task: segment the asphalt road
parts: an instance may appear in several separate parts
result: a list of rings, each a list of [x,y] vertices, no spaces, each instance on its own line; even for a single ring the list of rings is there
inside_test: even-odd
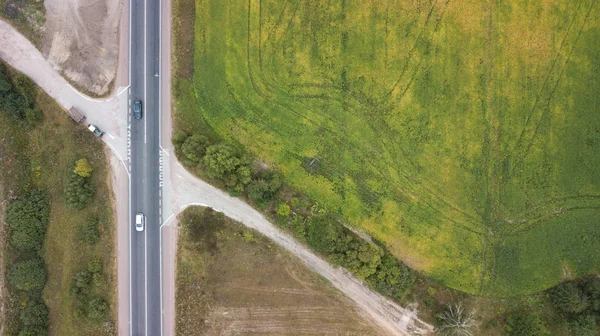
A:
[[[161,189],[159,172],[160,164],[160,76],[160,0],[130,0],[130,105],[128,118],[130,131],[130,164],[131,170],[129,191],[130,243],[130,335],[161,335],[162,324],[161,305],[160,238],[161,209]],[[133,118],[131,107],[134,100],[141,100],[143,107],[143,117],[140,121]],[[142,213],[146,216],[145,231],[137,232],[134,227],[136,213]]]

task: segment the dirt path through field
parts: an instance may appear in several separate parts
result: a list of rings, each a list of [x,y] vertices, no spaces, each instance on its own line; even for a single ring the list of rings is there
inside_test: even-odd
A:
[[[43,54],[54,68],[79,87],[95,95],[104,95],[108,93],[115,79],[116,74],[119,43],[118,36],[120,15],[124,4],[119,0],[45,0],[46,14],[45,32],[42,41]]]

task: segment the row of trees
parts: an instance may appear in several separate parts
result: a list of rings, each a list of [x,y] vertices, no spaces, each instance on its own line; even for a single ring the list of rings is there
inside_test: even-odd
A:
[[[45,263],[38,253],[43,245],[49,222],[50,206],[45,194],[39,190],[33,189],[21,195],[8,206],[5,218],[10,230],[11,245],[21,252],[23,257],[10,268],[7,275],[8,282],[17,290],[25,293],[27,298],[20,315],[20,321],[22,326],[19,336],[35,335],[40,336],[47,335],[48,319],[48,310],[42,298],[42,292],[47,279],[47,271]]]
[[[0,67],[0,111],[9,115],[19,121],[25,121],[33,125],[42,120],[42,112],[34,106],[37,91],[32,81],[27,77],[20,73],[11,78],[8,74],[3,63]]]
[[[361,238],[342,224],[331,214],[320,208],[318,204],[313,205],[308,212],[300,208],[300,202],[280,203],[275,210],[280,217],[279,223],[285,228],[290,229],[299,238],[305,241],[311,248],[325,256],[336,264],[345,268],[358,278],[366,282],[381,293],[397,301],[402,301],[413,287],[416,279],[415,273],[391,255],[389,251],[378,245],[370,243]],[[308,213],[306,216],[301,213]]]
[[[87,267],[78,272],[73,278],[72,283],[71,292],[74,298],[75,311],[77,316],[86,318],[92,322],[101,322],[105,320],[109,310],[109,305],[104,296],[104,288],[106,284],[102,261],[99,257],[95,256],[88,261]],[[68,206],[75,210],[81,210],[94,199],[95,189],[92,183],[92,179],[93,167],[87,159],[83,158],[76,161],[73,169],[70,174],[69,180],[65,188],[65,195]],[[79,229],[79,237],[83,243],[90,245],[94,245],[100,241],[100,232],[98,228],[99,220],[98,216],[89,216]]]

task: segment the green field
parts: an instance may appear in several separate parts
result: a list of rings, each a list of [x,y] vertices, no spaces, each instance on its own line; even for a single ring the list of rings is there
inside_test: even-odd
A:
[[[598,271],[600,264],[600,171],[600,11],[595,1],[465,1],[253,0],[243,1],[197,0],[195,8],[178,9],[184,23],[195,18],[194,29],[183,25],[177,29],[175,88],[177,128],[192,131],[211,131],[226,139],[233,139],[263,160],[282,169],[287,182],[354,225],[381,239],[402,261],[451,287],[477,294],[513,295],[546,289],[563,279]]]

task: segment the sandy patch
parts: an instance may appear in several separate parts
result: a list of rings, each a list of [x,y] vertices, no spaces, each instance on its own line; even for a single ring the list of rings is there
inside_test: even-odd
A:
[[[46,14],[45,32],[42,41],[42,52],[52,66],[79,87],[96,95],[104,95],[108,93],[116,75],[118,56],[118,39],[119,21],[122,8],[122,0],[45,0]]]

